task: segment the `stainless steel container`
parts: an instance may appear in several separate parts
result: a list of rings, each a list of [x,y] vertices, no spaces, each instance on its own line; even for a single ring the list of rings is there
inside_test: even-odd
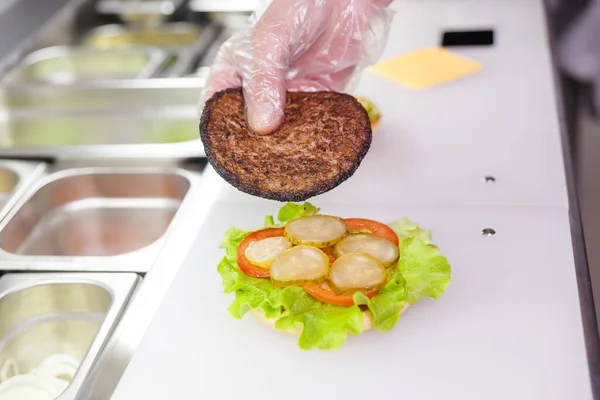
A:
[[[184,22],[175,22],[149,27],[129,27],[117,24],[106,25],[95,28],[89,31],[84,40],[86,45],[98,48],[121,48],[125,46],[138,45],[151,46],[167,48],[190,46],[197,41],[201,33],[200,27],[196,25]]]
[[[227,29],[234,30],[240,29],[245,27],[250,23],[249,19],[253,12],[257,10],[260,5],[265,3],[260,0],[190,0],[189,5],[189,10],[200,13],[206,13],[209,18],[209,20]]]
[[[130,15],[135,16],[147,15],[166,16],[173,14],[181,4],[183,4],[185,0],[99,0],[96,5],[96,11],[102,14],[108,14],[124,16]]]
[[[211,21],[218,24],[222,26],[226,29],[233,30],[233,31],[245,28],[249,25],[250,21],[251,12],[209,12],[208,15]]]
[[[192,11],[199,12],[252,12],[260,5],[261,1],[259,0],[190,0],[189,7]]]
[[[195,112],[201,91],[206,85],[207,71],[203,70],[200,76],[185,78],[139,79],[115,80],[91,87],[78,85],[68,86],[18,86],[0,87],[0,109],[9,110],[0,121],[7,121],[11,118],[19,118],[19,111],[27,111],[23,118],[28,118],[32,111],[47,110],[73,111],[86,110],[104,110],[116,112],[126,109],[154,108],[187,107]],[[44,116],[36,112],[33,116]]]
[[[100,111],[81,113],[41,113],[36,115],[30,114],[24,117],[14,115],[8,121],[0,122],[0,153],[11,154],[3,151],[10,149],[19,154],[25,154],[18,150],[38,150],[38,156],[53,155],[57,148],[76,147],[75,154],[81,154],[80,147],[107,146],[131,146],[149,144],[173,144],[199,140],[199,132],[197,114],[194,109],[155,109],[133,110]]]
[[[0,223],[0,270],[122,271],[137,272],[149,272],[166,239],[171,223],[175,218],[181,218],[177,211],[188,193],[196,187],[200,178],[199,174],[178,168],[162,167],[155,168],[139,167],[89,167],[85,168],[69,168],[49,174],[40,180],[25,193]]]
[[[5,76],[2,82],[6,85],[38,85],[42,84],[59,85],[65,85],[99,83],[109,80],[120,79],[140,79],[153,77],[159,71],[165,60],[166,54],[158,48],[138,46],[130,46],[126,49],[96,49],[84,47],[56,46],[41,49],[33,52],[27,56],[10,72]]]
[[[205,53],[212,45],[220,30],[214,24],[202,25],[183,22],[174,22],[157,25],[145,26],[126,26],[117,24],[100,26],[89,31],[84,41],[89,46],[97,48],[125,48],[132,45],[154,46],[162,49],[167,52],[165,63],[158,77],[164,78],[185,76],[192,71],[195,61]]]
[[[8,382],[13,374],[24,374],[38,367],[46,357],[54,355],[65,355],[78,361],[77,369],[69,384],[57,400],[75,399],[80,388],[117,325],[126,305],[140,280],[136,274],[10,274],[0,276],[0,369]]]
[[[225,27],[215,39],[207,50],[200,59],[198,67],[203,68],[210,68],[213,64],[220,48],[236,31],[238,29],[231,27]]]
[[[156,158],[179,158],[204,157],[204,150],[199,138],[197,103],[207,75],[203,69],[203,75],[195,78],[152,79],[113,81],[105,86],[89,87],[76,86],[66,87],[58,86],[16,87],[0,88],[0,107],[6,108],[5,112],[0,113],[0,157],[37,157],[63,159],[76,157],[109,158],[129,158],[133,157]]]

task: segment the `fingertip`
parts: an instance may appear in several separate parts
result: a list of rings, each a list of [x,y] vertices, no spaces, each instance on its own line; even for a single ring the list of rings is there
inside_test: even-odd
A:
[[[278,112],[269,111],[265,112],[257,111],[247,113],[248,123],[252,131],[260,135],[268,135],[274,133],[279,127],[283,121],[283,114]]]
[[[260,135],[272,134],[282,124],[284,117],[284,110],[286,98],[286,90],[282,79],[275,74],[270,75],[256,76],[244,86],[244,95],[246,107],[246,119],[250,128],[256,133]]]

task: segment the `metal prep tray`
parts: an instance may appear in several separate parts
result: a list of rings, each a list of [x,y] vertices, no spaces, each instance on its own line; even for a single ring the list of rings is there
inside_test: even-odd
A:
[[[202,158],[206,155],[199,139],[197,102],[205,84],[207,69],[201,69],[202,74],[194,78],[173,78],[112,81],[109,85],[95,87],[83,86],[63,87],[59,86],[17,87],[0,88],[0,106],[8,110],[0,115],[0,157],[32,157],[61,159],[87,157],[100,158]]]
[[[221,47],[238,29],[230,27],[225,27],[219,34],[211,44],[211,45],[204,53],[199,59],[197,66],[199,68],[209,69],[213,64],[218,53]]]
[[[196,42],[201,34],[202,30],[198,25],[185,22],[176,22],[148,27],[128,27],[123,25],[117,24],[104,25],[93,29],[88,32],[84,40],[85,45],[101,48],[120,48],[124,46],[139,45],[170,48],[175,47],[182,47],[189,46]]]
[[[192,72],[194,63],[211,47],[221,30],[216,24],[201,25],[184,22],[173,22],[158,25],[144,26],[126,26],[118,24],[105,25],[89,30],[84,39],[84,43],[88,46],[101,49],[111,48],[116,49],[132,46],[151,46],[163,49],[167,53],[163,67],[157,77],[165,78],[185,76]]]
[[[199,159],[205,158],[205,152],[198,133],[198,123],[194,109],[172,114],[160,109],[149,109],[125,116],[123,112],[112,114],[92,113],[83,115],[21,118],[0,123],[0,157],[29,158],[44,158],[58,160],[83,159],[129,159],[136,157],[161,160],[194,158]],[[59,132],[53,137],[51,132]]]
[[[183,4],[185,0],[101,0],[96,3],[96,11],[101,14],[119,15],[122,16],[131,15],[135,16],[142,15],[147,15],[168,16],[172,14]]]
[[[30,113],[34,111],[39,118],[43,118],[43,113],[37,113],[41,110],[61,111],[66,110],[76,112],[83,110],[111,110],[115,111],[127,109],[152,108],[188,107],[194,109],[197,105],[201,92],[206,83],[208,68],[204,68],[205,72],[192,78],[133,79],[109,81],[93,87],[76,85],[72,86],[18,86],[0,87],[0,109],[8,110],[7,118],[18,118],[22,109]],[[0,123],[4,115],[0,112]],[[28,114],[23,113],[25,119]]]
[[[150,108],[152,109],[133,110],[103,111],[80,113],[46,113],[24,117],[13,117],[6,121],[0,121],[0,150],[10,150],[10,154],[27,152],[27,150],[37,150],[40,155],[49,155],[59,148],[72,147],[74,155],[81,154],[81,148],[100,147],[134,147],[140,145],[149,145],[176,144],[184,142],[199,141],[198,124],[195,109],[170,109]],[[110,157],[110,150],[106,154]]]
[[[35,162],[29,162],[9,160],[0,160],[0,220],[17,201],[27,188],[43,173],[45,166],[43,163]]]
[[[0,223],[0,270],[120,271],[137,272],[148,272],[166,240],[172,221],[180,217],[178,210],[188,193],[195,189],[201,174],[175,167],[116,167],[71,167],[48,173],[24,194]]]
[[[189,7],[193,12],[251,12],[257,9],[258,6],[262,3],[261,0],[190,0]]]
[[[5,372],[15,369],[17,373],[25,373],[38,366],[44,358],[54,354],[66,354],[79,361],[79,366],[70,383],[57,400],[75,399],[80,388],[117,325],[126,305],[131,297],[140,279],[136,274],[41,274],[11,273],[0,276],[0,313],[2,320],[0,327],[0,367],[11,363],[12,368],[4,368]]]
[[[118,79],[136,79],[151,78],[159,72],[166,59],[166,54],[162,49],[142,46],[130,46],[125,49],[96,49],[79,46],[55,46],[41,49],[33,52],[21,60],[19,64],[5,76],[2,82],[6,85],[45,85],[102,84],[102,82]]]

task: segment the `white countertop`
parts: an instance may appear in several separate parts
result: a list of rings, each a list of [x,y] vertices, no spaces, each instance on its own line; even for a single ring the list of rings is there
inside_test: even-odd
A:
[[[493,26],[498,44],[491,48],[459,51],[484,63],[485,71],[473,77],[424,92],[412,92],[366,73],[357,92],[371,98],[381,108],[383,119],[375,134],[372,149],[355,176],[336,189],[310,201],[329,213],[390,221],[405,215],[433,230],[434,239],[453,266],[452,282],[440,300],[423,301],[411,308],[391,332],[370,332],[351,338],[339,351],[299,351],[295,338],[264,327],[248,316],[239,322],[226,312],[233,296],[224,295],[216,267],[223,254],[218,245],[225,230],[233,225],[248,229],[261,227],[264,215],[276,213],[279,204],[247,196],[232,189],[209,168],[196,198],[211,202],[185,222],[198,224],[198,233],[185,260],[112,398],[117,400],[152,399],[349,399],[379,398],[489,400],[592,400],[570,236],[567,194],[554,92],[541,0],[405,0],[395,6],[398,11],[384,58],[438,43],[441,29]],[[483,228],[495,228],[496,236],[481,236]],[[484,175],[496,176],[496,184],[483,184]]]

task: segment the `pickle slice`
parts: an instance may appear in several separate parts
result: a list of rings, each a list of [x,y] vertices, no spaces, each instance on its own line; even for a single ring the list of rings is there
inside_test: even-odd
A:
[[[334,255],[337,258],[346,254],[359,252],[360,253],[366,253],[375,257],[386,267],[390,266],[397,262],[399,257],[399,248],[390,241],[369,233],[355,233],[346,236],[337,243],[334,248]]]
[[[317,215],[313,216],[302,217],[291,221],[286,225],[284,232],[285,237],[295,245],[307,245],[322,248],[334,245],[338,241],[343,237],[347,230],[346,224],[344,220],[334,216]]]
[[[366,253],[349,253],[338,258],[331,266],[329,273],[329,281],[331,289],[338,294],[351,294],[357,291],[367,292],[379,289],[385,285],[387,278],[386,270],[383,264],[375,257]]]
[[[280,236],[278,237],[271,237],[256,241],[249,244],[244,253],[249,262],[254,265],[265,268],[269,268],[275,258],[293,246],[286,238]]]
[[[329,271],[329,257],[321,250],[315,247],[303,245],[299,245],[288,249],[276,258],[271,265],[270,270],[270,276],[273,283],[276,286],[301,285],[313,283],[318,283],[325,279]]]

